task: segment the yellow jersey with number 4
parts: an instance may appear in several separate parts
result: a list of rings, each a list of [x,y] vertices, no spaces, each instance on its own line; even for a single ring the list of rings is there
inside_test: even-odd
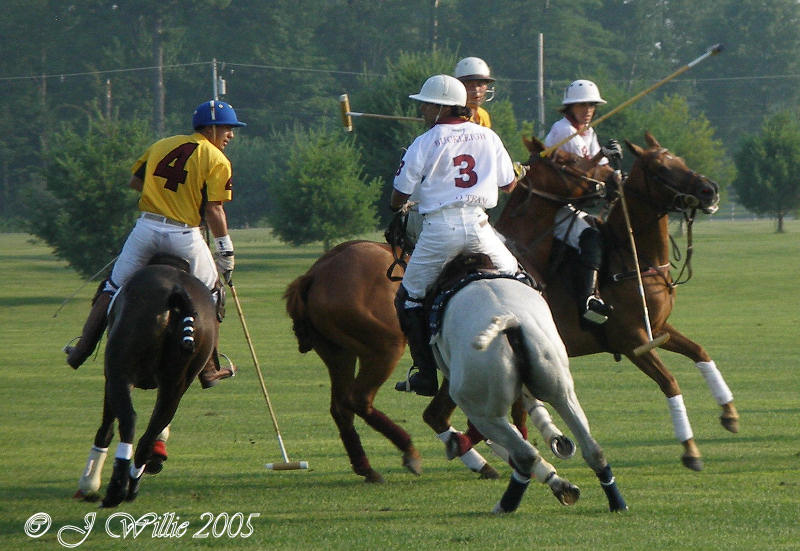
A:
[[[198,226],[201,221],[201,211],[205,201],[230,201],[232,196],[232,168],[229,160],[220,149],[198,132],[191,135],[178,135],[162,139],[152,144],[133,165],[132,173],[143,180],[143,190],[138,205],[139,211],[156,213],[192,226]]]

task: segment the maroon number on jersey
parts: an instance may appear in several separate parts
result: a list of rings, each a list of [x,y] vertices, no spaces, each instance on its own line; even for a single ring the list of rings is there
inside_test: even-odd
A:
[[[466,154],[456,156],[452,160],[454,166],[459,168],[459,173],[460,177],[454,179],[456,187],[463,188],[470,188],[478,183],[478,174],[473,170],[475,166],[475,160],[473,156]]]
[[[184,184],[188,173],[184,168],[186,163],[193,152],[198,147],[198,143],[185,143],[170,151],[156,166],[153,175],[166,179],[164,188],[173,191],[177,191],[179,184]]]

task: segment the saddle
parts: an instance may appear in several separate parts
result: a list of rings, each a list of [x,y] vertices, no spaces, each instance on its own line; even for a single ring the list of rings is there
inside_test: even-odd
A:
[[[449,301],[457,292],[470,283],[482,279],[506,278],[515,280],[541,291],[541,286],[534,280],[532,276],[523,270],[514,275],[503,274],[497,270],[488,255],[481,253],[461,254],[446,265],[437,279],[431,291],[426,298],[424,306],[428,319],[430,337],[435,336],[439,332],[446,307]]]

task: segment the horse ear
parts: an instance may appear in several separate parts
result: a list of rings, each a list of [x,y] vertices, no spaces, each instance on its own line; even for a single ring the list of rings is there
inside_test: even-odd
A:
[[[645,139],[648,144],[651,148],[661,148],[660,144],[656,139],[649,131],[645,131]]]
[[[534,136],[529,139],[523,137],[523,140],[529,152],[534,153],[538,153],[544,150],[545,148],[544,144],[540,140]]]
[[[640,157],[643,153],[643,149],[639,146],[633,143],[626,139],[625,142],[630,151],[637,157]]]

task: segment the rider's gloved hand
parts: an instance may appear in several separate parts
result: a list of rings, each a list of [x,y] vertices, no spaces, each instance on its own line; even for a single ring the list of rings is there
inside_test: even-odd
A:
[[[231,239],[229,235],[214,238],[217,251],[215,257],[215,261],[220,275],[225,283],[230,284],[233,268],[234,270],[234,251]]]
[[[611,139],[605,145],[600,148],[604,156],[610,160],[614,159],[621,160],[623,156],[622,148],[617,140]]]

